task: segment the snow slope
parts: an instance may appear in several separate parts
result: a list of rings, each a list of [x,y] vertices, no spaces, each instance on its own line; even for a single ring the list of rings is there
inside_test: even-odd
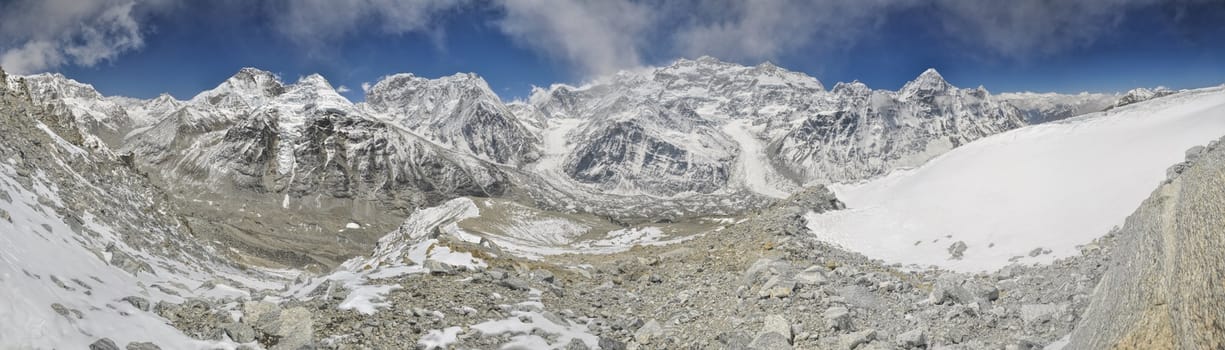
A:
[[[960,271],[994,270],[1009,264],[1010,257],[1021,256],[1019,263],[1045,262],[1079,253],[1076,246],[1087,243],[1119,225],[1166,176],[1166,168],[1183,160],[1185,149],[1225,136],[1225,86],[1191,91],[1159,99],[1058,122],[1027,127],[984,138],[955,149],[914,170],[903,171],[869,182],[832,188],[850,209],[808,216],[810,230],[819,237],[872,257],[906,264],[933,265]],[[968,246],[961,260],[952,260],[947,248],[960,240]],[[1037,247],[1052,252],[1034,257],[1027,255]]]

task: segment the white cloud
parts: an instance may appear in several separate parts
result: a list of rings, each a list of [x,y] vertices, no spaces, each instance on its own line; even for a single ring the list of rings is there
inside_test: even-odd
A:
[[[139,18],[146,13],[173,5],[165,1],[109,0],[79,1],[75,0],[20,0],[0,5],[0,66],[18,73],[29,73],[53,69],[65,64],[91,66],[103,61],[112,60],[123,53],[143,47],[144,39]]]
[[[905,5],[908,1],[869,0],[851,1],[829,0],[754,0],[750,1],[703,1],[692,6],[706,9],[689,12],[700,14],[689,21],[692,25],[680,29],[672,39],[676,47],[680,48],[680,53],[688,56],[713,55],[727,59],[756,61],[770,59],[810,44],[819,43],[823,50],[849,44],[866,32],[876,28],[888,8]]]
[[[369,82],[363,82],[360,86],[363,93],[368,92],[372,86],[373,85]]]
[[[499,4],[505,10],[506,16],[498,22],[499,28],[517,42],[534,50],[559,59],[575,66],[585,74],[606,74],[622,68],[639,65],[641,58],[640,50],[651,44],[645,41],[646,32],[656,22],[655,12],[645,5],[627,0],[607,0],[593,1],[571,0],[500,0]]]
[[[349,88],[343,85],[341,85],[335,89],[339,93],[343,94],[351,91]]]

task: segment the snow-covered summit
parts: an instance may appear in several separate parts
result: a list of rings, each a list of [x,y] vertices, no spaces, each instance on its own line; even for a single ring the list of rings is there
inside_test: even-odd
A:
[[[215,107],[228,117],[232,118],[250,111],[264,104],[274,97],[284,93],[286,87],[277,76],[270,72],[248,67],[241,70],[214,88],[200,93],[188,101],[191,104],[199,106],[208,106]]]
[[[916,97],[925,97],[945,93],[954,87],[944,79],[942,75],[933,68],[928,68],[915,79],[905,84],[899,91],[899,96],[903,99],[908,99]]]

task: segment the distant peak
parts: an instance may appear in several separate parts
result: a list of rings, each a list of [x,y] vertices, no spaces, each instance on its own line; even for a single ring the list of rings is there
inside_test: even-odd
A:
[[[932,68],[928,68],[917,77],[913,82],[919,82],[942,83],[947,84],[947,82],[944,78],[936,69]]]
[[[704,55],[695,59],[681,58],[674,61],[670,67],[697,66],[715,66],[728,65],[729,63],[708,55]]]
[[[320,74],[315,73],[306,76],[299,79],[298,84],[302,84],[314,86],[331,88],[330,83]]]
[[[856,95],[868,92],[871,89],[866,85],[858,80],[854,80],[851,82],[837,82],[831,91],[836,94],[849,95]]]
[[[900,92],[904,99],[917,94],[929,94],[943,92],[950,90],[954,87],[946,81],[940,73],[933,68],[928,68],[914,80],[907,83]]]

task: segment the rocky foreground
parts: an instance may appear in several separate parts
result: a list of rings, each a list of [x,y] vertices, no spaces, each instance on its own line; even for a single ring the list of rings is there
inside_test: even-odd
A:
[[[992,274],[967,275],[940,271],[910,271],[872,261],[812,239],[802,224],[804,212],[841,209],[841,204],[822,188],[814,188],[752,215],[742,222],[676,245],[637,247],[627,252],[607,255],[569,255],[534,261],[511,258],[439,236],[443,244],[487,258],[488,268],[466,269],[427,260],[428,273],[374,282],[399,286],[387,294],[385,306],[372,314],[340,309],[349,292],[339,283],[321,283],[306,301],[234,301],[227,304],[243,311],[243,317],[234,320],[221,310],[227,303],[198,301],[181,305],[159,305],[154,309],[188,333],[207,338],[229,337],[241,343],[254,342],[273,349],[322,348],[465,348],[668,349],[672,348],[785,349],[905,349],[934,347],[1032,349],[1056,342],[1071,332],[1090,303],[1092,290],[1106,270],[1116,234],[1084,247],[1084,255],[1042,267],[1013,266]]]

